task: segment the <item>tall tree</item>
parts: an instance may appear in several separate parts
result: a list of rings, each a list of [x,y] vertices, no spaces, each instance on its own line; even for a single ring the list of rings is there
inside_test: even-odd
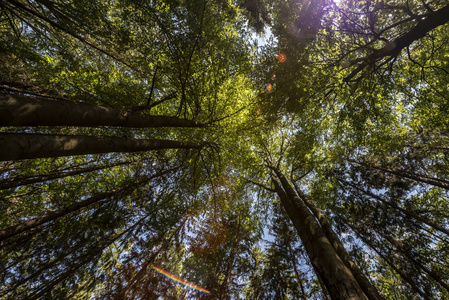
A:
[[[7,0],[0,2],[0,267],[1,297],[7,299],[87,298],[92,299],[209,299],[253,298],[258,299],[318,298],[333,299],[449,299],[448,133],[449,126],[448,7],[446,1],[354,1],[266,0],[119,1]],[[153,267],[162,268],[201,286],[212,293],[207,296],[159,275]]]

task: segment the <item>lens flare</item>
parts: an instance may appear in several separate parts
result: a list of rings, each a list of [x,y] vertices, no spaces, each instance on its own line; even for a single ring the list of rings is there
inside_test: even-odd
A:
[[[273,88],[273,85],[272,84],[268,84],[266,87],[266,91],[267,93],[271,93]]]
[[[157,267],[153,266],[153,269],[157,271],[159,273],[173,280],[174,281],[179,283],[183,285],[194,289],[207,294],[210,294],[211,292],[201,287],[182,278],[168,272],[164,270]]]
[[[281,63],[285,62],[287,57],[284,53],[280,53],[278,56],[278,61]]]

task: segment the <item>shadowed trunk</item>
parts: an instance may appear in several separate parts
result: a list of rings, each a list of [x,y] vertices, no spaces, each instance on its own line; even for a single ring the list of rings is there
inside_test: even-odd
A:
[[[349,162],[357,163],[357,164],[365,166],[370,168],[379,170],[392,174],[402,177],[410,179],[438,187],[440,187],[444,189],[449,190],[449,183],[444,180],[443,180],[436,178],[431,178],[424,176],[414,174],[401,171],[398,171],[373,165],[361,161],[351,160],[353,159],[348,159]]]
[[[348,82],[366,67],[385,57],[396,57],[401,51],[401,50],[409,46],[414,42],[422,38],[432,30],[448,22],[449,22],[449,5],[447,5],[438,10],[428,14],[425,18],[419,19],[417,25],[410,30],[394,40],[390,42],[383,48],[376,51],[363,59],[357,60],[355,62],[361,61],[357,68],[344,78],[342,82]]]
[[[82,103],[76,103],[67,101],[51,100],[47,100],[39,97],[0,93],[0,126],[73,126],[86,127],[113,126],[139,128],[172,127],[204,127],[208,125],[191,120],[168,116],[158,116],[144,115],[126,110],[122,110]]]
[[[281,200],[283,206],[293,223],[301,239],[308,256],[315,270],[322,279],[332,299],[336,300],[359,299],[368,299],[349,268],[344,263],[334,248],[316,219],[306,206],[295,194],[294,190],[280,171],[272,166],[269,166],[280,180],[281,184],[273,177],[272,178],[277,193]]]
[[[364,292],[370,300],[381,300],[383,299],[376,289],[371,283],[368,279],[353,261],[348,253],[337,235],[332,228],[326,217],[321,212],[310,200],[307,195],[302,192],[297,185],[293,181],[293,185],[297,193],[307,206],[312,212],[320,223],[321,227],[334,248],[342,260],[345,264],[351,271]]]
[[[14,133],[0,133],[0,161],[53,157],[94,154],[116,152],[135,152],[164,149],[189,149],[194,148],[198,149],[205,146],[206,142],[192,142],[176,141],[156,139],[134,139],[126,137],[90,136],[64,135],[30,134]]]
[[[403,243],[395,238],[382,233],[378,231],[377,231],[379,235],[385,239],[396,248],[396,251],[401,254],[411,262],[418,267],[425,273],[429,275],[432,278],[445,289],[449,292],[449,288],[448,284],[445,283],[439,274],[432,270],[416,259],[415,259],[413,254],[409,251],[405,249]]]

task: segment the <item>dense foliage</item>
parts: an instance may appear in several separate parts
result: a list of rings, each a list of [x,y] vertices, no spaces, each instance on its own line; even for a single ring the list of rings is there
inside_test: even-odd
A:
[[[449,299],[449,2],[442,0],[278,0],[170,0],[166,1],[108,0],[6,0],[0,2],[0,299],[344,299],[334,288],[354,281],[361,293],[359,299]],[[332,283],[324,252],[317,249],[329,249],[352,275]],[[203,287],[208,293],[183,286],[155,271],[155,266]],[[318,246],[320,233],[331,247]]]

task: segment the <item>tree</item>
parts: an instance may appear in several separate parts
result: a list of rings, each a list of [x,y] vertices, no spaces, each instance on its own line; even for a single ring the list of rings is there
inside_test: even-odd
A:
[[[1,297],[7,299],[81,298],[98,299],[234,299],[241,298],[268,299],[444,299],[449,297],[448,225],[448,108],[448,5],[443,1],[252,1],[178,1],[104,1],[10,0],[0,2],[0,235]],[[212,295],[202,294],[161,276],[154,268],[161,268],[207,289]]]

